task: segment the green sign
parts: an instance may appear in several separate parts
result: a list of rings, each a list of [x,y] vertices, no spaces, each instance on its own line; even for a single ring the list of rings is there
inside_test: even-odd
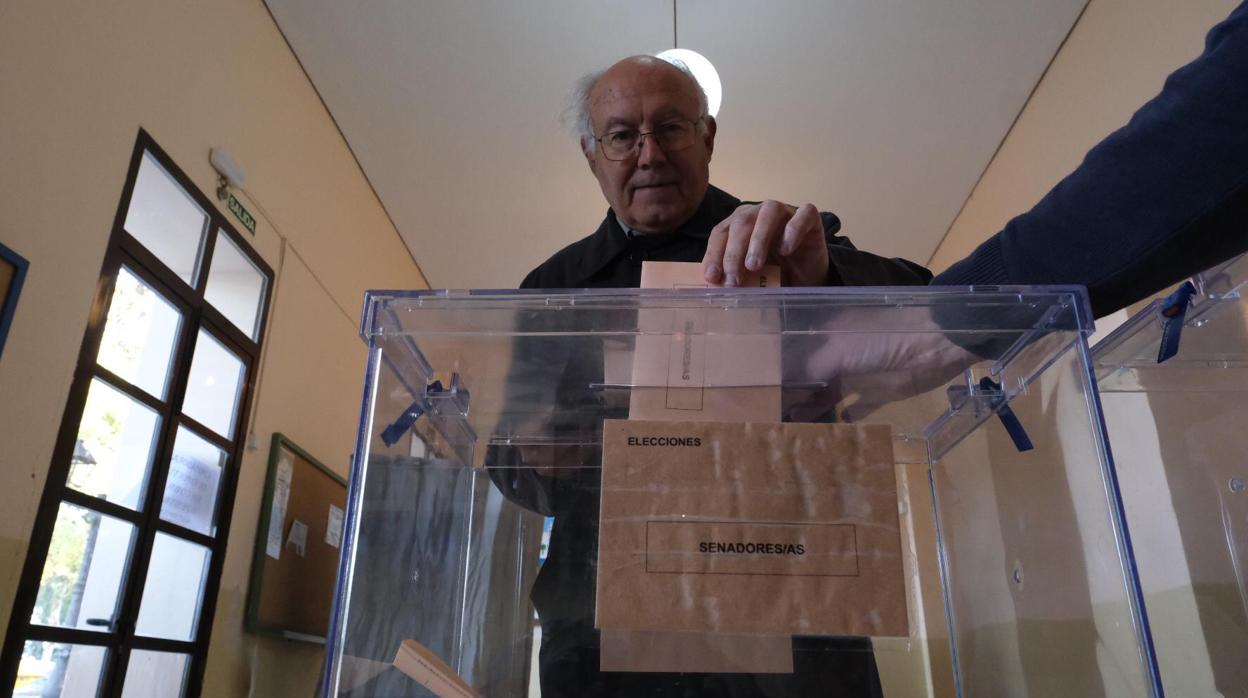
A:
[[[249,231],[254,235],[256,231],[256,221],[253,215],[239,202],[235,196],[231,193],[228,198],[228,208]]]

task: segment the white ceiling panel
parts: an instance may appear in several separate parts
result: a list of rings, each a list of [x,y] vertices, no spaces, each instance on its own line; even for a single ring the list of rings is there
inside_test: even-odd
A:
[[[574,141],[558,122],[568,89],[578,76],[632,54],[670,49],[675,27],[680,46],[700,51],[715,62],[725,85],[711,181],[741,197],[811,201],[842,216],[846,233],[862,248],[923,261],[930,256],[1084,5],[1086,0],[862,0],[810,1],[678,0],[633,1],[421,2],[394,0],[346,3],[329,0],[267,0],[268,5],[433,287],[513,288],[527,271],[562,246],[593,232],[607,207]]]
[[[744,198],[776,198],[793,202],[811,202],[842,217],[844,233],[862,249],[923,262],[929,259],[1085,4],[1084,0],[837,0],[833,2],[718,0],[679,0],[678,29],[680,45],[702,52],[716,65],[725,86],[711,180]]]

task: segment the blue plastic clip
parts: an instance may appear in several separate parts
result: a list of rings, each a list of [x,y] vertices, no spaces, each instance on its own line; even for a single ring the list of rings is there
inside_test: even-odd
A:
[[[1004,393],[1001,397],[1003,401],[998,413],[1001,422],[1019,452],[1032,450],[1034,446],[1018,417],[1004,400]],[[999,390],[1001,385],[986,376],[980,380],[980,387],[985,390]]]
[[[1163,327],[1157,362],[1161,363],[1175,356],[1178,351],[1186,313],[1192,298],[1196,292],[1194,285],[1188,280],[1169,296],[1165,300],[1160,310]]]
[[[397,443],[425,412],[422,397],[413,402],[395,421],[383,430],[380,436],[384,444],[388,447],[392,447]],[[440,381],[435,381],[427,386],[426,394],[443,392],[443,387]]]

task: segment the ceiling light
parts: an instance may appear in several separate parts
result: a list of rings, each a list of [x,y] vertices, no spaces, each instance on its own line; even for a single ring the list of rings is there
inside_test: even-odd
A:
[[[670,63],[688,68],[706,93],[708,102],[708,111],[711,117],[717,116],[722,100],[722,85],[717,71],[708,59],[696,52],[688,49],[675,48],[658,53],[657,57]]]

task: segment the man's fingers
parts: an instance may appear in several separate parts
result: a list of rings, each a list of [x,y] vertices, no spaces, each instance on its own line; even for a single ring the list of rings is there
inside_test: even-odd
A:
[[[822,221],[816,208],[813,204],[807,203],[796,210],[785,226],[779,252],[781,256],[788,256],[798,249],[800,244],[808,241],[808,236],[813,235],[819,244],[823,245],[822,226]]]
[[[785,227],[786,223],[793,214],[793,208],[773,200],[769,200],[760,205],[749,241],[745,265],[750,271],[758,271],[765,265],[772,249],[773,244],[779,237],[779,232]]]
[[[708,239],[707,249],[702,262],[703,275],[707,283],[718,284],[722,282],[724,276],[723,263],[723,257],[728,235],[728,227],[732,217],[714,225]]]
[[[730,287],[740,285],[744,269],[744,263],[751,234],[754,230],[757,207],[742,207],[728,219],[729,224],[726,244],[722,255],[723,263],[724,279],[723,284]]]
[[[746,271],[760,271],[778,250],[781,258],[810,245],[813,239],[822,252],[822,223],[817,209],[809,203],[799,209],[779,201],[769,200],[761,204],[743,205],[737,208],[732,215],[713,228],[703,260],[703,274],[706,282],[730,287],[740,286]],[[804,283],[811,283],[807,276],[816,281],[826,276],[826,251],[823,259],[813,258],[813,271],[800,270],[799,275],[786,271],[788,275]],[[803,259],[811,255],[802,254]]]

